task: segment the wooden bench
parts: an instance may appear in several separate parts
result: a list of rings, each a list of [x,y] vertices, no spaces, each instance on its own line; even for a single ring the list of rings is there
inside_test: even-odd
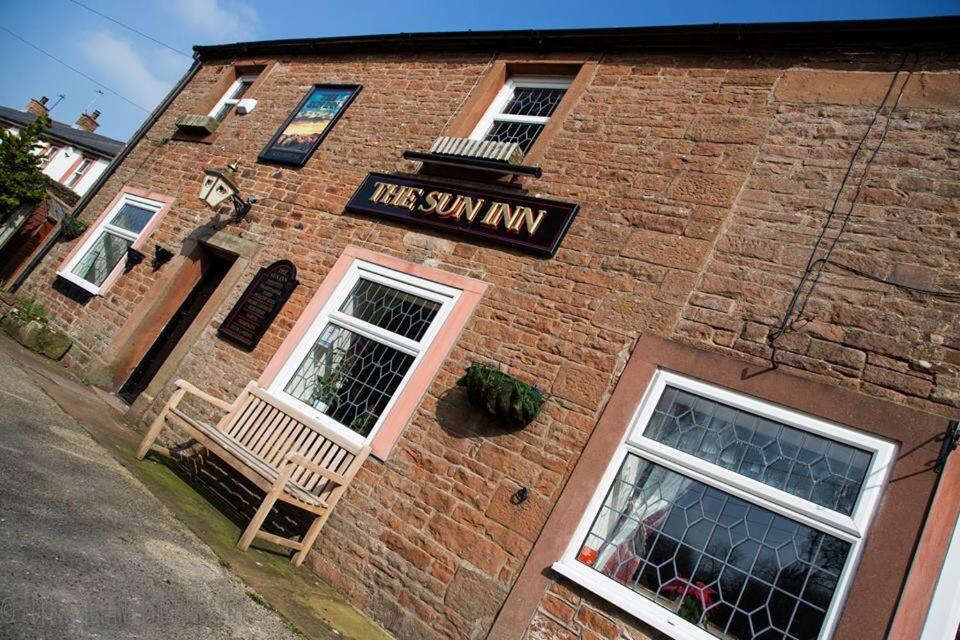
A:
[[[167,424],[185,432],[266,492],[266,496],[238,542],[238,547],[245,551],[256,537],[297,550],[292,562],[298,566],[302,563],[329,515],[368,455],[369,448],[354,445],[293,407],[270,395],[253,382],[249,383],[237,399],[231,404],[203,392],[188,382],[178,379],[175,392],[151,425],[137,452],[141,460],[151,448],[169,455],[169,450],[153,443]],[[289,503],[314,514],[315,518],[300,542],[259,530],[277,500]],[[178,405],[187,393],[227,413],[214,426],[185,414]]]

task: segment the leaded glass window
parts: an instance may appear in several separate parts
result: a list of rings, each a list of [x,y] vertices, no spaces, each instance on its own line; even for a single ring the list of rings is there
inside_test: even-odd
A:
[[[457,295],[456,291],[380,267],[357,261],[318,316],[312,327],[269,388],[311,409],[317,418],[355,437],[370,438],[386,415]]]
[[[561,101],[569,85],[569,80],[565,78],[546,78],[516,77],[508,80],[470,137],[477,139],[500,142],[513,142],[519,144],[525,153],[530,149]]]
[[[674,388],[667,388],[660,400],[645,436],[705,460],[847,515],[851,514],[871,459],[871,453],[761,416]]]
[[[554,565],[557,571],[593,590],[665,632],[684,630],[683,638],[739,640],[822,640],[829,636],[861,546],[895,450],[891,443],[667,372],[658,372],[627,438],[562,561]]]
[[[162,208],[162,203],[125,193],[103,220],[88,233],[79,249],[57,274],[93,294],[100,294],[100,289],[124,261],[128,250],[137,240],[157,213]]]

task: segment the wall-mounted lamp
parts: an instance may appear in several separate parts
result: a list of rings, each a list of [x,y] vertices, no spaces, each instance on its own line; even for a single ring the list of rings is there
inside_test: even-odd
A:
[[[234,209],[233,221],[240,221],[246,216],[256,199],[251,197],[244,201],[239,195],[239,188],[236,181],[236,164],[232,164],[225,167],[217,167],[205,169],[205,175],[199,193],[199,199],[209,207],[214,210],[221,204],[229,198],[232,202]]]

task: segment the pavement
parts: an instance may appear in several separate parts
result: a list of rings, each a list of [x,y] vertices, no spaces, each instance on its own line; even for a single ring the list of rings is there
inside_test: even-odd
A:
[[[122,421],[121,415],[93,390],[78,383],[61,366],[25,350],[6,338],[0,341],[0,639],[198,639],[241,638],[245,640],[388,638],[386,633],[354,609],[306,567],[295,568],[274,550],[252,548],[245,554],[234,548],[240,530],[167,466],[157,461],[137,462],[132,453],[141,435]]]

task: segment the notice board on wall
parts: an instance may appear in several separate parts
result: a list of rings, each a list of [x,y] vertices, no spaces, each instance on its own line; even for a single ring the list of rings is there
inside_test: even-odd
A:
[[[247,350],[253,350],[298,284],[296,278],[296,267],[288,260],[281,260],[260,269],[218,329],[218,334],[227,340]]]

